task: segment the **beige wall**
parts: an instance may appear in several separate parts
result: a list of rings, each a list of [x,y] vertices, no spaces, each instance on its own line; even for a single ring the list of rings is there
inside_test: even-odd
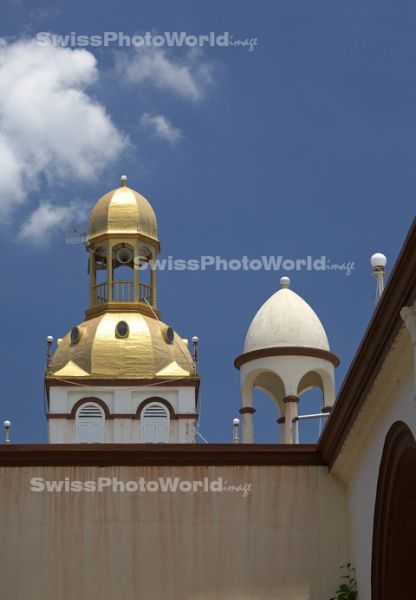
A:
[[[334,592],[339,582],[339,566],[348,560],[345,495],[343,486],[330,476],[324,467],[202,467],[4,467],[0,469],[0,573],[2,584],[2,598],[17,600],[73,599],[128,600],[186,600],[213,599],[327,600]],[[171,476],[192,480],[224,478],[229,484],[250,483],[253,489],[246,499],[238,492],[115,493],[109,490],[100,493],[74,492],[49,493],[30,491],[31,477],[42,477],[49,480],[94,480],[102,476],[116,477],[123,481]]]

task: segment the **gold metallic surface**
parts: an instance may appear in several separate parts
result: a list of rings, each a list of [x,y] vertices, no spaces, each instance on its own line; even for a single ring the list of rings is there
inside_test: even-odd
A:
[[[84,377],[90,375],[70,359],[69,360],[64,367],[54,373],[55,376],[62,377],[69,376],[71,377],[76,376],[80,376]]]
[[[182,377],[187,376],[190,374],[189,373],[180,367],[176,361],[174,361],[168,365],[156,374],[159,377]]]
[[[150,204],[145,197],[134,190],[126,186],[122,186],[109,192],[100,198],[92,210],[90,217],[90,229],[88,239],[91,240],[104,234],[135,233],[139,233],[154,241],[158,242],[157,230],[157,222],[155,214]]]
[[[109,312],[139,312],[147,316],[160,318],[160,312],[157,308],[149,307],[148,305],[141,303],[126,303],[108,303],[94,306],[90,308],[85,311],[86,319],[91,319],[104,313]]]
[[[85,331],[76,345],[71,345],[70,332],[63,338],[56,350],[51,363],[52,375],[60,377],[107,377],[117,379],[137,378],[172,377],[192,377],[193,367],[192,359],[186,343],[175,333],[173,345],[166,343],[162,334],[164,323],[137,312],[108,312],[79,324]],[[125,338],[117,338],[115,332],[118,321],[126,321],[129,327],[129,336]]]

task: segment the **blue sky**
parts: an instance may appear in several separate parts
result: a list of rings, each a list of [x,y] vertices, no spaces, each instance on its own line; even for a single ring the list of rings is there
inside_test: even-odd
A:
[[[0,191],[0,242],[2,255],[1,316],[2,342],[0,417],[13,421],[12,434],[15,442],[44,442],[47,438],[43,406],[43,377],[46,335],[61,337],[83,318],[88,299],[87,256],[82,245],[66,245],[63,232],[69,223],[80,221],[99,197],[117,185],[121,174],[127,173],[130,185],[149,198],[158,216],[162,255],[189,258],[215,254],[227,258],[269,255],[297,258],[326,256],[332,263],[355,262],[353,274],[325,271],[162,272],[158,277],[158,293],[162,319],[188,338],[199,335],[202,385],[201,433],[211,442],[231,440],[231,423],[240,406],[239,377],[232,361],[242,350],[246,330],[257,309],[279,286],[280,276],[291,276],[293,289],[310,303],[324,323],[333,350],[342,360],[336,374],[339,387],[373,311],[375,287],[368,259],[375,250],[386,253],[391,268],[414,216],[416,135],[415,6],[411,1],[318,1],[142,2],[132,1],[106,2],[2,0],[0,16]],[[191,34],[229,33],[238,39],[258,38],[258,46],[250,53],[247,48],[167,48],[145,52],[132,48],[42,48],[33,40],[38,32],[97,35],[109,30],[129,33],[186,31]],[[270,401],[258,397],[256,441],[273,441],[277,419]],[[300,407],[304,414],[317,406],[314,398]]]

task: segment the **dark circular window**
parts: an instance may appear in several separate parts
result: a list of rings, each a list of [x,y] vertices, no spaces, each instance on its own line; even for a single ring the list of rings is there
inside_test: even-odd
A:
[[[174,331],[172,327],[168,326],[164,329],[163,333],[165,340],[168,344],[172,344],[174,340]]]
[[[129,328],[127,322],[123,321],[119,321],[116,326],[116,336],[120,338],[124,338],[128,336],[129,332]]]
[[[70,337],[71,339],[71,344],[77,344],[79,341],[81,337],[81,331],[79,327],[75,326],[71,331]]]

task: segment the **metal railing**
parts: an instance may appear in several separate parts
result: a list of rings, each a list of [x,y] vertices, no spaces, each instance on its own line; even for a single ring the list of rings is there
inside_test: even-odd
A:
[[[113,281],[111,290],[112,292],[112,302],[134,302],[135,298],[134,289],[134,281]],[[105,283],[98,284],[93,287],[93,299],[95,306],[109,302],[108,291],[108,285],[105,281]],[[153,305],[153,291],[152,286],[146,284],[140,283],[138,287],[137,301],[146,304]]]
[[[139,285],[138,296],[138,301],[147,304],[147,303],[151,306],[153,306],[153,293],[152,286],[145,284],[140,283]]]
[[[112,302],[134,302],[134,281],[113,281],[112,286]]]
[[[322,432],[322,420],[329,418],[329,413],[315,413],[317,414],[301,415],[297,416],[292,419],[292,423],[294,427],[293,436],[295,444],[299,444],[299,423],[300,421],[317,419],[319,423],[319,438]],[[325,421],[324,424],[325,426]]]
[[[94,299],[94,303],[97,305],[106,303],[108,300],[108,288],[107,283],[102,283],[94,286],[93,289]]]

